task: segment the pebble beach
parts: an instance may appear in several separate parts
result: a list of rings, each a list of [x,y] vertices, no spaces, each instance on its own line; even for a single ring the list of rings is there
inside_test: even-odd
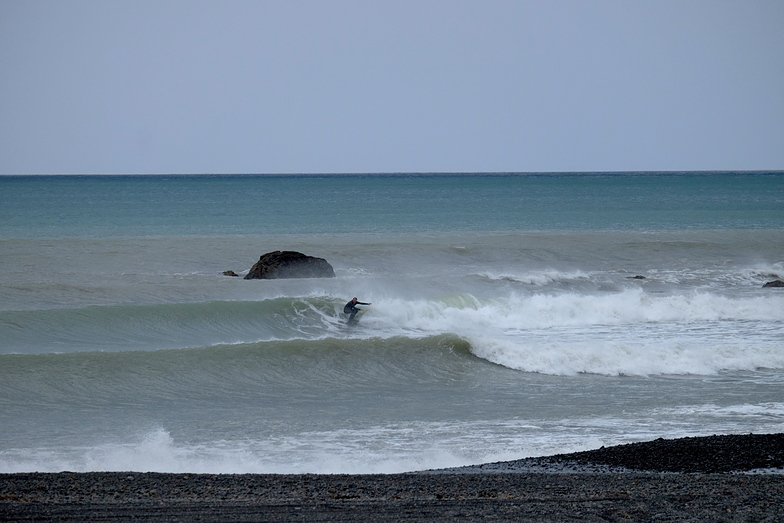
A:
[[[778,521],[784,520],[784,434],[752,434],[673,439],[630,444],[577,453],[441,470],[379,475],[170,474],[127,472],[73,472],[0,474],[0,521],[434,521],[491,519],[495,521]]]

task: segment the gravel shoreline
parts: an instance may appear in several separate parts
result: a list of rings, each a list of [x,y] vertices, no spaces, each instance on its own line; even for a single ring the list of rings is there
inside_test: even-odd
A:
[[[171,474],[120,472],[0,474],[0,521],[421,521],[471,520],[489,517],[496,521],[776,521],[784,519],[784,434],[771,434],[659,440],[579,453],[435,471],[382,475]],[[740,473],[763,469],[762,473]]]

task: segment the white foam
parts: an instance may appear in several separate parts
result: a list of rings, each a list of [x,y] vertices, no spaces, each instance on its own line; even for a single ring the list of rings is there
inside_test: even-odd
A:
[[[542,341],[538,343],[531,343],[524,340],[496,339],[472,339],[473,353],[480,357],[512,369],[558,375],[575,375],[579,373],[590,373],[608,375],[636,375],[643,376],[669,374],[689,374],[712,375],[724,370],[752,370],[763,367],[774,368],[784,368],[784,354],[774,345],[749,347],[736,344],[728,344],[722,347],[716,347],[701,340],[656,340],[636,339],[616,340],[586,335],[582,341]]]
[[[733,275],[740,283],[751,285],[758,286],[772,280],[780,279],[784,279],[784,263],[781,262],[772,264],[759,264],[741,269],[738,274]]]
[[[152,429],[119,441],[98,443],[92,446],[0,450],[0,473],[75,471],[120,471],[190,473],[320,473],[327,474],[392,473],[453,467],[580,451],[638,441],[649,441],[660,437],[673,438],[721,433],[767,433],[784,431],[781,419],[781,403],[718,407],[710,404],[643,411],[606,417],[594,415],[556,419],[488,419],[441,421],[398,421],[383,425],[269,435],[252,439],[197,441],[181,441],[165,428]]]
[[[674,295],[651,295],[640,289],[629,289],[614,293],[594,294],[571,293],[553,294],[513,295],[509,297],[482,300],[470,294],[460,294],[434,300],[402,300],[392,297],[379,300],[373,309],[381,312],[392,322],[403,327],[428,328],[435,330],[450,330],[462,325],[484,325],[498,329],[520,329],[599,325],[638,324],[653,322],[679,322],[733,320],[758,321],[784,321],[784,296],[773,294],[735,298],[703,292]]]
[[[514,369],[560,375],[587,373],[614,375],[692,374],[714,374],[722,370],[748,370],[784,367],[784,353],[780,350],[784,332],[784,295],[772,294],[735,298],[703,292],[674,295],[651,295],[640,289],[629,289],[620,292],[590,295],[576,293],[516,295],[506,298],[481,300],[470,294],[454,295],[437,300],[406,301],[385,298],[363,322],[378,336],[397,335],[420,336],[452,332],[469,340],[477,356]]]
[[[521,421],[512,420],[497,422],[426,422],[324,432],[311,432],[256,440],[224,441],[191,444],[177,443],[165,429],[155,430],[126,443],[110,443],[89,447],[65,447],[57,449],[20,449],[0,451],[0,473],[69,471],[76,472],[126,471],[182,473],[322,473],[326,474],[395,473],[444,468],[584,450],[615,442],[589,433],[591,429],[575,434],[563,431],[551,433]]]
[[[498,273],[486,271],[478,274],[480,276],[491,280],[508,281],[539,286],[544,286],[556,282],[565,282],[590,279],[590,275],[582,271],[561,271],[554,269],[533,271],[521,273]]]
[[[656,414],[668,417],[697,416],[721,418],[758,418],[765,421],[780,419],[780,427],[784,432],[784,403],[780,402],[766,402],[758,404],[738,404],[722,406],[711,404],[687,405],[675,407],[661,408],[655,410]]]
[[[193,444],[176,443],[167,430],[158,429],[127,443],[110,443],[89,447],[75,447],[55,449],[13,449],[0,452],[0,473],[41,472],[136,471],[141,472],[202,473],[392,473],[437,468],[445,468],[481,461],[487,456],[512,459],[516,456],[495,448],[488,451],[486,446],[471,444],[470,450],[454,441],[454,427],[441,427],[440,441],[421,441],[425,426],[395,426],[358,430],[343,430],[272,437],[261,440],[221,441]]]

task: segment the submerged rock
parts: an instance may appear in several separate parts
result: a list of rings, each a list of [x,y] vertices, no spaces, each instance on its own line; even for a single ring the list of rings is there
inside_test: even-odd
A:
[[[267,279],[290,278],[326,278],[335,277],[334,269],[325,259],[310,256],[294,251],[274,251],[261,256],[259,260],[250,270],[244,279]]]
[[[235,273],[235,272],[231,270],[227,270],[222,273],[223,275],[228,276],[235,277],[239,277],[239,275]]]
[[[763,288],[768,287],[784,287],[784,281],[780,280],[775,280],[768,282],[763,285]]]

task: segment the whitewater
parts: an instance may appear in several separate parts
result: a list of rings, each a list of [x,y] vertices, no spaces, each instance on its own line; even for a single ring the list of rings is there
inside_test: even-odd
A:
[[[123,470],[178,472],[388,473],[530,457],[658,438],[733,433],[784,433],[784,293],[762,284],[784,277],[784,173],[636,173],[568,175],[177,176],[165,177],[3,177],[0,186],[0,472]],[[262,281],[223,276],[225,269],[244,274],[262,253],[292,249],[329,260],[336,278]],[[341,308],[353,296],[370,303],[357,326],[347,326]]]

